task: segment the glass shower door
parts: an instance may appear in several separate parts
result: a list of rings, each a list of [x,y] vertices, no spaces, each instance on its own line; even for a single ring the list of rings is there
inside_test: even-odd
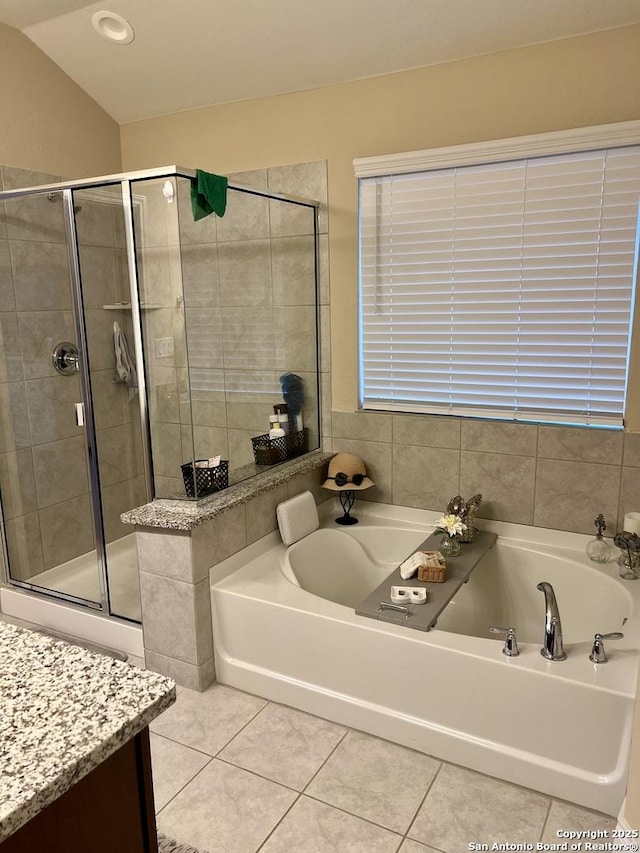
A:
[[[27,588],[42,589],[54,595],[104,609],[108,597],[100,567],[100,549],[96,550],[96,529],[91,487],[90,463],[85,424],[87,406],[79,373],[85,358],[79,334],[80,325],[71,282],[67,232],[65,228],[63,193],[34,193],[5,200],[0,222],[0,491],[4,524],[5,559],[10,580]]]
[[[97,476],[95,487],[99,496],[101,532],[105,545],[106,576],[111,614],[135,621],[141,620],[137,551],[132,527],[121,523],[120,514],[149,500],[146,490],[138,380],[135,362],[133,324],[125,233],[122,187],[118,184],[73,191],[77,237],[79,266],[86,333],[86,354],[97,459]]]

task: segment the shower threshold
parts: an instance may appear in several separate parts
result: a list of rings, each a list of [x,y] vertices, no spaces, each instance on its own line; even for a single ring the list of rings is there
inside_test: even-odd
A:
[[[119,650],[134,658],[144,658],[143,628],[133,620],[140,621],[140,601],[135,534],[132,533],[108,545],[109,574],[113,616],[90,607],[56,598],[58,593],[84,597],[87,602],[99,602],[95,552],[86,554],[30,578],[28,582],[39,587],[36,591],[17,586],[0,586],[0,614],[47,628],[108,648]]]
[[[138,570],[138,560],[134,532],[106,545],[107,553],[107,566],[112,615],[138,622],[141,622],[141,609]],[[27,582],[46,591],[67,594],[92,603],[100,603],[100,594],[95,550],[30,577]]]

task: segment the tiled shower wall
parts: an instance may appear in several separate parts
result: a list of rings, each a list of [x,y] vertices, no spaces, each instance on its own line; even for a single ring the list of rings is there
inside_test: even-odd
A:
[[[76,425],[74,403],[81,400],[78,376],[62,377],[54,371],[50,355],[56,343],[75,339],[61,198],[51,202],[42,198],[10,200],[0,210],[0,451],[0,486],[12,577],[24,579],[94,549],[84,431]],[[123,312],[105,312],[103,304],[120,301],[124,285],[116,225],[120,208],[83,199],[77,222],[84,281],[87,329],[99,451],[105,532],[108,542],[131,531],[119,522],[119,513],[145,499],[140,477],[141,467],[135,405],[128,404],[124,388],[112,382],[114,359],[112,325],[115,318],[130,332],[130,318]],[[57,182],[61,177],[2,166],[2,187],[8,189]]]
[[[181,492],[180,465],[194,455],[198,458],[221,454],[233,470],[253,461],[251,438],[267,432],[273,404],[281,401],[279,375],[288,370],[305,380],[307,427],[315,423],[318,403],[315,391],[315,356],[310,345],[315,335],[312,282],[314,277],[313,218],[310,209],[231,191],[225,217],[210,216],[194,223],[191,213],[188,180],[177,179],[177,205],[167,205],[161,194],[161,182],[137,184],[136,193],[145,197],[146,216],[141,226],[144,248],[140,251],[143,300],[160,307],[144,311],[144,317],[156,493],[159,498]],[[319,259],[322,338],[325,342],[320,370],[327,401],[329,380],[329,314],[326,162],[320,161],[229,175],[230,182],[294,194],[321,202]],[[156,338],[174,337],[174,355],[158,358],[155,349]],[[315,430],[311,437],[312,447],[319,441]],[[265,387],[273,388],[273,395],[264,394]],[[323,418],[328,422],[328,405]]]
[[[332,450],[357,453],[365,462],[376,487],[358,493],[358,498],[438,511],[444,510],[449,498],[459,493],[466,498],[480,491],[485,498],[478,517],[592,534],[597,513],[605,514],[608,536],[621,529],[625,512],[640,510],[640,435],[604,429],[506,423],[449,417],[361,412],[332,412]]]

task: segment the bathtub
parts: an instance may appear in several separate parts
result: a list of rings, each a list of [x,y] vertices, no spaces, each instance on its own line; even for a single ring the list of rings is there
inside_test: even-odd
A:
[[[430,533],[438,513],[362,502],[357,509],[360,525],[343,529],[334,525],[335,506],[325,504],[320,529],[287,550],[276,531],[211,569],[211,593],[217,680],[470,768],[617,816],[624,798],[638,665],[640,583],[620,581],[615,562],[601,567],[589,562],[583,551],[589,537],[484,520],[479,526],[498,533],[498,543],[488,552],[429,632],[355,615],[354,608]],[[544,622],[544,598],[535,585],[544,579],[554,584],[563,626],[567,661],[550,663],[540,655]],[[595,666],[588,658],[595,632],[624,631],[624,639],[605,643],[610,662]],[[503,641],[487,631],[492,626],[517,627],[520,656],[511,659],[502,654]]]

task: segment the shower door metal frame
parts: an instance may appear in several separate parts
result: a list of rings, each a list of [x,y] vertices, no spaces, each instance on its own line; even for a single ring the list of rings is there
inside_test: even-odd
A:
[[[94,412],[89,364],[89,356],[77,234],[75,218],[73,193],[72,189],[64,189],[63,194],[63,205],[69,267],[77,342],[79,351],[78,366],[82,400],[84,406],[85,440],[88,459],[88,471],[90,483],[90,498],[91,504],[99,587],[100,609],[110,615],[110,600],[102,506]]]

